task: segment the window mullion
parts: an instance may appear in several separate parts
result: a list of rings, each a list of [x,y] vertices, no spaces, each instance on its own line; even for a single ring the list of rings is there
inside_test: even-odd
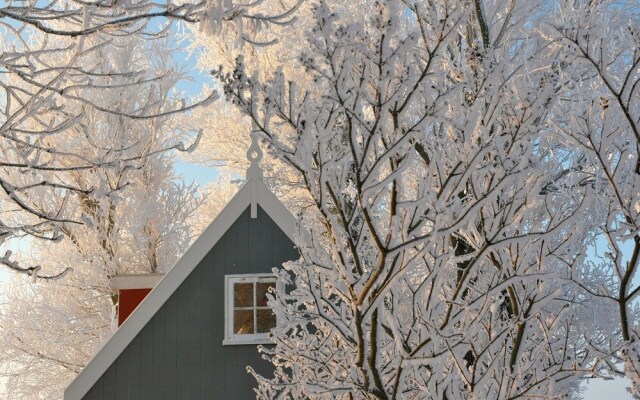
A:
[[[253,304],[254,308],[253,310],[254,324],[254,334],[258,333],[257,328],[257,282],[253,282],[253,294],[254,300]]]

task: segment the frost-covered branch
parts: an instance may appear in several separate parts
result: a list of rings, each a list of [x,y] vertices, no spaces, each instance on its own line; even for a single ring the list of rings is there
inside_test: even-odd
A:
[[[146,143],[125,139],[126,131],[136,123],[154,124],[210,105],[218,97],[215,90],[203,90],[201,95],[187,97],[176,89],[178,83],[185,78],[176,62],[165,57],[174,52],[166,38],[175,38],[178,27],[188,26],[241,47],[246,40],[257,43],[271,40],[269,33],[271,26],[284,27],[294,22],[301,0],[286,2],[261,1],[246,3],[230,1],[202,1],[188,2],[118,1],[30,0],[0,4],[0,34],[3,40],[0,46],[0,148],[3,154],[0,166],[1,201],[4,208],[19,210],[9,215],[4,213],[0,222],[14,228],[8,231],[13,236],[51,229],[64,223],[82,221],[69,216],[71,199],[92,193],[102,196],[116,196],[120,186],[95,187],[90,183],[68,181],[79,171],[85,171],[141,168],[154,155],[173,150],[191,152],[202,139],[194,125],[177,127],[164,139]],[[98,120],[109,125],[116,133],[112,142],[105,140],[103,132],[97,133],[91,122]],[[59,198],[60,202],[42,207],[40,198],[50,196]],[[89,147],[95,151],[88,155],[80,149]]]
[[[614,354],[625,364],[625,374],[633,383],[632,391],[637,397],[640,392],[640,377],[635,366],[640,358],[634,349],[640,314],[639,302],[633,297],[640,291],[637,280],[640,263],[639,215],[640,159],[640,91],[640,39],[637,32],[640,16],[634,4],[602,2],[595,6],[579,3],[563,6],[555,21],[550,22],[553,36],[561,45],[565,66],[562,71],[567,81],[560,94],[563,98],[561,111],[571,118],[557,118],[557,124],[567,141],[573,170],[588,172],[590,184],[596,191],[584,216],[584,229],[593,232],[583,243],[576,243],[574,253],[565,261],[576,267],[572,277],[592,301],[605,302],[613,316],[595,324],[594,336],[611,331],[611,324],[617,327],[608,339],[607,346],[594,346],[594,350]],[[594,252],[596,260],[585,257],[577,252]]]
[[[488,23],[489,37],[503,36],[495,48],[480,45],[481,37],[470,33],[478,25],[472,3],[460,2],[417,4],[404,8],[392,1],[370,4],[373,11],[368,18],[344,21],[325,2],[314,8],[316,22],[307,37],[308,51],[298,57],[309,86],[298,85],[280,70],[269,81],[259,80],[240,57],[232,73],[217,72],[228,97],[251,118],[272,153],[298,172],[316,206],[299,217],[306,231],[300,244],[303,259],[286,265],[282,276],[292,280],[296,288],[272,301],[281,326],[274,330],[275,350],[265,352],[276,368],[276,379],[259,378],[259,398],[395,398],[399,396],[437,399],[555,397],[570,393],[581,377],[592,373],[595,358],[583,348],[584,337],[572,333],[579,324],[580,303],[572,302],[578,291],[570,282],[562,258],[582,235],[574,231],[592,186],[568,184],[563,159],[548,156],[562,145],[548,125],[562,80],[552,60],[558,53],[523,22],[532,9],[504,2],[494,7],[511,10],[509,26]],[[544,190],[555,175],[557,191]]]

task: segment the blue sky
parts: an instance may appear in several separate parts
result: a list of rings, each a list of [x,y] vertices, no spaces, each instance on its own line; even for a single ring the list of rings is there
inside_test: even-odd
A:
[[[180,159],[177,159],[174,165],[174,170],[178,175],[182,175],[187,183],[196,182],[201,186],[207,183],[215,181],[219,175],[219,171],[214,167],[208,167],[200,164],[188,163]]]
[[[629,381],[625,379],[618,379],[610,381],[605,381],[600,379],[594,380],[585,385],[586,389],[582,399],[587,400],[633,400],[633,398],[629,392],[624,388],[630,385]]]

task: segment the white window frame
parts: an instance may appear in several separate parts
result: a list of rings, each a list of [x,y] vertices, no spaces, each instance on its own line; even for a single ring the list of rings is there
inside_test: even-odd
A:
[[[280,285],[274,274],[268,273],[257,273],[255,274],[239,274],[225,275],[225,333],[223,345],[272,344],[268,333],[242,334],[235,334],[233,330],[234,300],[233,284],[238,283],[276,282],[276,290],[279,290]],[[254,319],[256,314],[255,311],[256,304],[255,293],[255,285],[254,288]]]

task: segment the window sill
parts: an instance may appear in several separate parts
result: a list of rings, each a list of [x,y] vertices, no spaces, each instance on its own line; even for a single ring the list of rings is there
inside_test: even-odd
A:
[[[222,345],[224,346],[241,345],[250,345],[269,344],[273,345],[274,344],[268,337],[258,338],[245,338],[236,337],[232,338],[228,338],[223,340]]]

